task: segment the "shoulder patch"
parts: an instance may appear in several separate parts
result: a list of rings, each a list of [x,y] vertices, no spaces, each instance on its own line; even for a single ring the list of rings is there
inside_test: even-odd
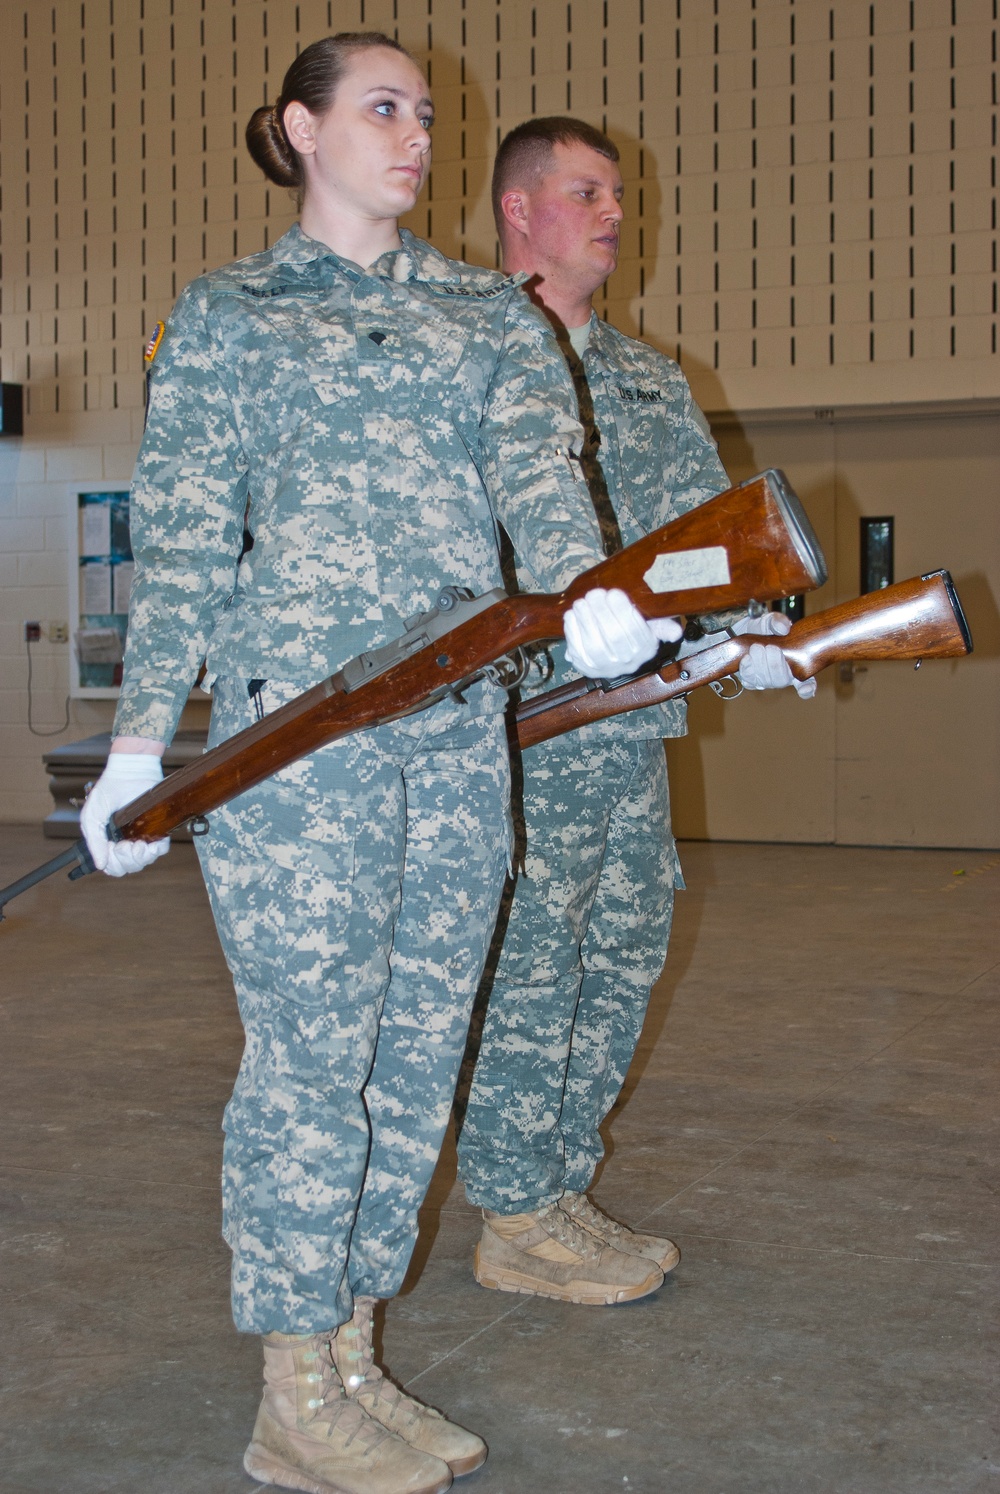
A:
[[[155,358],[162,341],[165,329],[165,323],[159,320],[154,327],[153,332],[144,349],[144,366],[148,370]]]

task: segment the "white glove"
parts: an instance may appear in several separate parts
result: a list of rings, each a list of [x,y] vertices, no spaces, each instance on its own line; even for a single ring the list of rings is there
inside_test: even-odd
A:
[[[119,877],[142,870],[170,849],[169,837],[149,842],[141,840],[109,841],[106,826],[111,815],[163,780],[161,760],[156,754],[111,753],[104,771],[87,796],[80,815],[81,829],[96,868],[111,876]]]
[[[801,699],[808,699],[815,695],[817,687],[815,678],[802,681],[796,679],[780,649],[755,643],[741,662],[738,673],[744,688],[760,690],[793,686]],[[757,617],[747,616],[738,620],[731,628],[734,634],[784,636],[791,630],[791,620],[781,612],[768,610]]]
[[[594,588],[572,605],[564,617],[567,663],[587,678],[607,678],[630,673],[655,654],[660,643],[676,641],[682,635],[682,627],[673,617],[647,621],[622,590]]]
[[[770,611],[766,611],[758,617],[753,617],[748,614],[740,618],[729,628],[723,628],[710,632],[704,632],[694,639],[685,638],[681,644],[677,657],[681,660],[694,654],[716,646],[730,633],[739,634],[787,634],[791,626],[791,622],[784,614]]]

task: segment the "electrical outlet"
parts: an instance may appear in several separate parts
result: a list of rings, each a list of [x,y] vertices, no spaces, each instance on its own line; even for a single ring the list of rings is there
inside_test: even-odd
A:
[[[69,642],[69,626],[67,622],[59,621],[55,622],[49,621],[47,629],[47,636],[49,641],[54,644],[65,644]]]
[[[28,643],[41,641],[41,623],[38,621],[25,621],[24,626],[24,639]]]

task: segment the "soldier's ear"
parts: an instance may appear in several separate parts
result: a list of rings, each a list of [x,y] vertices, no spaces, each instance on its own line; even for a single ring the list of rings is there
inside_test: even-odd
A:
[[[524,192],[515,189],[504,193],[501,199],[501,210],[506,223],[516,232],[523,235],[528,231],[528,212]]]
[[[315,132],[316,128],[316,118],[299,101],[293,101],[284,110],[283,122],[286,136],[290,144],[296,152],[303,155],[314,154],[316,150]]]

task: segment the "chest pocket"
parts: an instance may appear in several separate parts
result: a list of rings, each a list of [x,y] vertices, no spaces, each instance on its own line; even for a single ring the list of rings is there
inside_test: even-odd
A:
[[[300,294],[286,300],[272,300],[254,306],[259,332],[259,357],[241,358],[242,380],[250,394],[254,423],[259,441],[268,448],[288,442],[316,408],[313,399],[326,406],[357,398],[357,372],[353,330],[342,316],[330,311],[319,293],[313,296]]]
[[[621,496],[617,506],[623,539],[626,544],[663,524],[664,497],[677,485],[677,445],[672,433],[675,416],[663,390],[653,384],[637,384],[618,378],[607,378],[605,385],[606,407],[604,413],[611,416],[614,428],[615,456],[621,467],[617,475]],[[605,443],[611,440],[611,431],[604,430]]]
[[[402,308],[394,308],[391,317],[375,312],[358,314],[356,342],[359,380],[368,387],[375,404],[390,403],[395,410],[415,410],[428,407],[440,413],[454,405],[456,398],[467,404],[476,400],[476,386],[481,384],[479,404],[485,396],[485,381],[475,378],[475,357],[468,369],[466,353],[472,340],[475,323],[464,306],[451,315],[451,306],[441,307],[421,301]]]
[[[615,422],[619,435],[619,442],[626,477],[631,471],[641,471],[644,476],[662,475],[665,464],[672,465],[671,458],[675,444],[670,435],[671,416],[667,403],[643,403],[622,399],[615,390],[612,403]]]
[[[624,419],[633,418],[640,421],[647,417],[661,421],[665,418],[669,403],[662,389],[655,384],[640,385],[610,378],[607,384],[608,391],[617,413]]]

